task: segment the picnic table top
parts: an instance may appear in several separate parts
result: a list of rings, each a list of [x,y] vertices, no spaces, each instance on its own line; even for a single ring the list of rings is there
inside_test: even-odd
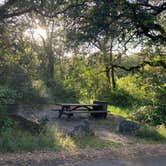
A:
[[[56,105],[65,106],[99,106],[101,104],[86,104],[82,103],[84,104],[78,103],[59,103]]]

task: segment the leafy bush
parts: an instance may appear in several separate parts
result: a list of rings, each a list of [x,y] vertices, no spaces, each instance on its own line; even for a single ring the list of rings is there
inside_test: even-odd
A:
[[[0,133],[3,133],[6,129],[10,128],[15,124],[13,120],[11,120],[8,116],[1,113],[0,114]]]
[[[165,109],[163,111],[160,107],[154,106],[143,106],[139,108],[132,114],[132,118],[137,121],[150,124],[153,125],[157,125],[166,124],[166,120]]]
[[[136,110],[132,115],[132,118],[137,121],[144,123],[150,123],[152,119],[152,116],[154,108],[151,106],[142,106]]]
[[[166,108],[165,107],[160,105],[161,106],[156,106],[158,107],[154,110],[153,115],[153,119],[152,120],[154,121],[152,121],[154,125],[159,125],[163,124],[166,125]]]
[[[145,125],[142,126],[136,131],[135,136],[137,136],[137,137],[149,140],[156,141],[166,141],[166,137],[165,137],[158,132],[156,128]]]
[[[20,92],[22,97],[21,96],[21,101],[24,103],[40,103],[38,104],[42,103],[40,104],[47,103],[47,97],[40,96],[39,91],[38,91],[35,89],[31,87],[26,87]]]
[[[117,85],[119,89],[123,89],[126,93],[127,94],[129,95],[127,96],[132,96],[132,99],[130,100],[134,99],[133,101],[129,101],[133,103],[132,105],[136,104],[139,105],[146,105],[150,102],[152,94],[150,93],[154,93],[149,91],[148,92],[147,94],[147,89],[149,89],[148,85],[144,84],[143,80],[140,75],[134,74],[135,75],[128,74],[127,76],[119,78],[117,81]]]
[[[154,111],[154,117],[153,121],[155,125],[162,124],[166,125],[166,101],[165,103],[166,95],[166,85],[162,86],[159,86],[157,89],[157,93],[155,97],[156,97],[155,100],[155,104],[157,108]]]
[[[14,125],[14,121],[9,118],[7,114],[7,104],[10,103],[8,102],[13,103],[15,99],[17,96],[17,95],[16,91],[10,89],[5,87],[0,87],[0,133]]]
[[[119,107],[114,106],[110,105],[112,106],[108,106],[108,110],[112,113],[111,114],[119,115],[126,118],[130,118],[130,114],[132,113],[132,109]]]
[[[113,90],[108,90],[104,91],[106,90],[102,91],[102,92],[98,98],[102,100],[106,101],[111,105],[117,106],[120,107],[128,107],[132,106],[135,101],[136,103],[136,99],[134,99],[132,95],[129,94],[129,93],[122,89],[117,89]]]
[[[17,92],[17,91],[4,86],[0,86],[0,104],[9,103],[9,102],[12,103],[16,100],[15,99],[20,97],[20,96]]]
[[[160,125],[156,127],[158,132],[164,137],[166,138],[166,126],[164,125]]]

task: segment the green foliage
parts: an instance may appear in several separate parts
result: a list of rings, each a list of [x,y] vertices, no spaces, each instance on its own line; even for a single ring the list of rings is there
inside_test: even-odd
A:
[[[111,3],[107,1],[92,1],[84,2],[80,1],[66,1],[65,5],[51,1],[41,4],[47,12],[47,7],[51,5],[51,10],[55,8],[57,9],[59,5],[63,8],[67,7],[66,14],[56,18],[52,18],[48,19],[35,13],[27,16],[27,21],[21,16],[18,22],[11,24],[6,21],[1,20],[0,49],[0,87],[0,101],[4,103],[8,102],[39,103],[78,102],[84,102],[89,103],[96,99],[104,100],[111,104],[115,113],[122,114],[123,110],[134,108],[138,109],[134,114],[134,118],[139,121],[156,125],[166,123],[166,116],[165,101],[166,95],[165,80],[166,76],[163,68],[166,62],[165,55],[162,51],[166,49],[160,42],[149,42],[136,39],[135,34],[142,37],[142,35],[147,36],[155,41],[165,41],[165,30],[162,25],[165,25],[165,21],[158,12],[154,14],[158,7],[151,10],[147,10],[146,5],[144,6],[135,1],[117,1],[113,0]],[[34,28],[40,25],[47,30],[47,38],[40,41],[34,40],[34,42],[32,37],[26,38],[24,33],[27,29]],[[123,54],[127,46],[137,45],[137,42],[141,42],[142,52],[138,55],[134,55],[126,56]],[[105,69],[113,66],[117,88],[113,90],[109,88],[108,81],[109,76],[113,78],[113,74],[107,75]],[[132,74],[127,71],[122,71],[121,68],[129,68],[132,66],[138,66],[136,74],[136,70],[132,70]],[[0,123],[4,126],[10,126],[8,121],[5,116]],[[6,106],[0,105],[0,113],[6,110]],[[68,45],[77,47],[70,50],[66,49]],[[12,5],[8,4],[8,9],[15,10]],[[149,65],[142,65],[144,61],[149,62]],[[96,47],[98,52],[92,53]],[[73,56],[65,56],[70,52]],[[6,16],[10,10],[5,10]],[[116,50],[111,56],[111,50]],[[90,49],[86,44],[90,42]],[[153,35],[147,32],[154,31]],[[5,4],[1,9],[6,8]],[[123,116],[128,116],[126,112]],[[149,49],[143,50],[147,47]]]
[[[132,113],[132,108],[124,108],[111,105],[107,107],[109,108],[108,109],[111,114],[119,115],[125,118],[129,118],[131,113]]]
[[[15,122],[7,116],[2,114],[0,114],[1,118],[0,116],[0,133],[2,133],[15,125]]]
[[[102,100],[106,101],[111,105],[121,107],[128,107],[132,106],[132,105],[135,100],[133,96],[128,93],[128,92],[123,89],[110,90],[104,89],[101,94],[100,94],[98,98]]]
[[[135,112],[133,112],[132,116],[134,120],[141,122],[146,123],[153,125],[157,125],[166,124],[165,120],[166,120],[165,110],[161,110],[160,108],[153,106],[141,106],[143,107],[139,107]]]
[[[44,130],[39,133],[40,134],[35,135],[29,132],[20,130],[15,128],[10,128],[6,129],[2,134],[1,132],[0,143],[0,151],[3,152],[15,152],[30,151],[47,149],[52,150],[68,149],[72,150],[75,146],[74,142],[67,136],[62,133],[54,126],[49,126]]]
[[[0,87],[0,133],[7,129],[8,128],[12,127],[14,124],[13,120],[10,119],[7,114],[7,104],[10,103],[14,102],[17,97],[18,97],[17,92],[8,88],[4,87]]]
[[[23,88],[20,93],[21,93],[22,97],[21,96],[21,101],[24,103],[38,103],[40,104],[47,103],[48,99],[47,97],[43,96],[40,95],[40,91],[39,91],[36,89],[30,86],[27,86]]]
[[[135,136],[136,136],[143,139],[147,140],[156,141],[164,141],[164,142],[166,141],[166,137],[159,132],[156,128],[145,125],[143,126],[142,126],[136,131]]]
[[[166,101],[165,103],[166,95],[166,84],[165,86],[161,86],[160,89],[159,87],[156,95],[156,100],[155,104],[157,108],[154,110],[154,114],[153,123],[156,125],[161,124],[165,124],[166,126]]]
[[[160,134],[161,135],[166,138],[166,127],[163,125],[159,125],[161,126],[157,126],[157,130]]]
[[[51,88],[52,91],[50,92],[52,97],[54,101],[54,103],[63,102],[78,102],[79,99],[78,98],[74,88],[67,86],[65,87],[64,83],[61,81],[53,88]],[[59,84],[60,83],[62,84]]]
[[[132,116],[134,120],[145,123],[150,123],[152,120],[154,112],[154,107],[150,106],[141,106],[143,107],[139,107],[135,112],[133,112]]]
[[[147,95],[146,88],[147,88],[145,84],[144,84],[142,79],[141,76],[140,76],[136,74],[130,75],[132,74],[128,74],[127,76],[122,77],[117,80],[117,83],[118,87],[126,91],[126,93],[129,93],[127,94],[133,97],[131,98],[135,99],[131,101],[132,103],[132,105],[137,105],[137,104],[141,105],[149,103],[150,97],[148,96],[152,94]]]
[[[15,101],[15,99],[19,98],[20,97],[16,90],[14,90],[10,88],[4,86],[0,86],[0,103],[2,104],[3,102],[3,104],[11,102],[9,103],[11,103]]]
[[[100,76],[96,75],[96,70],[97,70],[102,66],[98,61],[98,59],[89,58],[80,56],[81,57],[71,57],[67,65],[67,69],[66,78],[64,82],[64,84],[68,89],[72,89],[75,93],[75,96],[79,101],[88,103],[94,99],[96,98],[96,96],[105,82],[103,84],[103,79],[102,77],[103,75],[99,77]]]
[[[116,147],[121,145],[121,144],[116,142],[112,140],[106,140],[91,136],[87,137],[85,137],[81,139],[77,138],[74,138],[75,141],[78,146],[82,148],[89,148],[102,149],[106,147],[110,147],[108,146],[114,147],[112,146]]]
[[[105,100],[109,103],[114,106],[121,107],[134,107],[137,105],[142,105],[149,104],[151,100],[151,95],[155,92],[151,91],[148,93],[147,94],[148,85],[144,84],[142,79],[139,75],[135,74],[134,75],[128,74],[125,76],[121,77],[117,79],[117,86],[119,86],[115,89],[114,90],[105,88],[102,90],[101,88],[101,91],[99,95],[99,99]]]
[[[146,66],[144,70],[142,82],[139,86],[138,84],[138,88],[140,88],[140,93],[141,91],[143,92],[142,95],[139,95],[139,93],[136,93],[141,102],[138,103],[134,113],[133,112],[134,119],[139,121],[141,122],[148,123],[153,125],[157,125],[166,124],[166,116],[165,101],[166,95],[165,80],[166,76],[165,73],[163,73],[161,68],[155,68],[157,69],[147,66]]]

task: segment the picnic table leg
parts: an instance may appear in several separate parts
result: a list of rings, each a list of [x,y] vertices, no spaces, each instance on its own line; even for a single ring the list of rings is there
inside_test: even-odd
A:
[[[69,118],[73,116],[73,113],[69,112],[71,111],[71,107],[70,106],[66,106],[65,109],[65,111],[68,111],[67,117]]]
[[[61,118],[62,115],[64,110],[64,107],[63,107],[59,110],[59,114],[58,118]]]
[[[62,110],[59,110],[59,113],[58,118],[61,118],[62,114]]]

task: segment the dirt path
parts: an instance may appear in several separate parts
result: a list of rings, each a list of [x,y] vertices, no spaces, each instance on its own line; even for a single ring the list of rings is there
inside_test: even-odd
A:
[[[74,166],[165,166],[166,164],[166,154],[165,156],[161,156],[149,157],[139,158],[132,160],[119,160],[115,159],[111,160],[102,160],[94,161],[83,163],[81,163]]]
[[[60,152],[46,151],[29,153],[10,153],[0,154],[0,166],[24,166],[22,165],[31,166],[80,166],[84,166],[84,163],[91,164],[88,166],[93,166],[94,165],[97,160],[98,162],[96,163],[101,163],[105,160],[105,166],[107,166],[109,162],[115,163],[122,164],[125,166],[126,163],[131,162],[138,162],[136,163],[142,162],[141,163],[147,159],[147,163],[153,158],[157,156],[164,156],[165,153],[166,155],[166,145],[158,144],[154,145],[148,144],[144,145],[142,144],[138,144],[136,145],[125,146],[118,148],[120,149],[109,148],[111,147],[100,150],[92,149],[89,148],[85,149],[77,149],[74,151],[64,151]],[[165,163],[165,156],[162,160],[161,163]],[[155,162],[157,162],[158,158],[157,158]],[[142,160],[140,159],[143,158]],[[156,166],[158,165],[153,165]]]

